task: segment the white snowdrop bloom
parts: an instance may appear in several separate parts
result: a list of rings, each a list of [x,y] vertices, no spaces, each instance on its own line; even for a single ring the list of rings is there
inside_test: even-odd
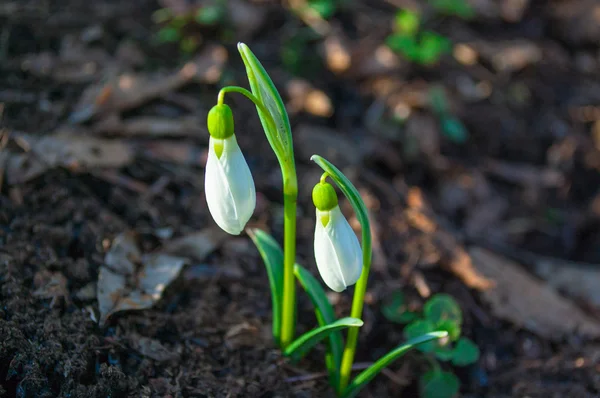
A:
[[[256,195],[254,183],[250,170],[233,133],[233,118],[229,109],[226,105],[217,105],[209,112],[208,123],[209,131],[211,135],[209,143],[209,150],[205,173],[205,194],[209,210],[213,218],[219,227],[230,234],[239,235],[254,212],[256,201]]]
[[[357,237],[339,208],[335,191],[329,183],[318,183],[313,191],[313,201],[316,207],[316,222],[314,242],[315,259],[320,274],[326,285],[334,291],[339,292],[356,283],[362,272],[362,251]]]

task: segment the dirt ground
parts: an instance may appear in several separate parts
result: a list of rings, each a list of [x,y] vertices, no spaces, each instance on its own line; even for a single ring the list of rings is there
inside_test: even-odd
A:
[[[357,357],[358,367],[366,365],[403,341],[402,326],[386,320],[380,309],[399,289],[418,307],[434,292],[450,293],[462,306],[465,316],[464,334],[477,342],[482,356],[475,365],[457,369],[463,397],[600,397],[600,7],[595,0],[513,1],[474,0],[475,18],[432,17],[427,26],[451,39],[455,47],[434,66],[412,64],[383,46],[398,7],[421,7],[426,16],[432,13],[421,1],[346,1],[329,20],[314,20],[275,1],[229,1],[226,22],[216,27],[191,27],[189,34],[200,39],[196,50],[184,54],[174,43],[157,43],[153,12],[162,7],[190,7],[186,1],[80,1],[0,0],[0,397],[331,397],[318,349],[297,365],[286,362],[270,338],[271,307],[266,272],[250,238],[222,236],[207,212],[203,185],[207,143],[205,117],[223,85],[248,85],[235,43],[245,41],[267,68],[288,107],[294,136],[299,178],[298,261],[316,273],[312,245],[314,223],[310,189],[321,173],[308,159],[317,152],[341,167],[356,184],[372,214],[374,260]],[[234,110],[238,140],[252,170],[257,188],[257,209],[249,226],[263,228],[281,240],[283,216],[280,174],[252,105],[234,94],[225,100]],[[177,265],[177,270],[144,305],[123,300],[118,313],[114,296],[98,287],[110,276],[120,249],[134,256],[122,289],[133,292],[153,260]],[[361,397],[418,397],[417,377],[426,364],[412,353],[376,378]],[[461,121],[468,136],[458,140],[440,121],[439,92],[446,112]],[[317,324],[306,296],[299,295],[300,331]],[[348,292],[330,295],[340,316],[348,313],[352,296]],[[345,200],[341,206],[354,226],[359,226]],[[114,313],[104,317],[102,296]],[[290,68],[290,47],[299,60]],[[300,48],[288,43],[303,36]]]

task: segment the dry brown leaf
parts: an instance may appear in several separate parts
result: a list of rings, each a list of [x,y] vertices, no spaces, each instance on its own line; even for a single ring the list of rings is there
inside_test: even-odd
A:
[[[454,274],[464,282],[468,287],[482,291],[484,291],[494,287],[495,281],[491,278],[489,278],[475,267],[471,258],[460,243],[449,233],[443,231],[439,231],[436,235],[436,243],[445,250],[441,260],[442,266]]]
[[[39,136],[24,134],[17,134],[13,137],[29,148],[29,152],[18,154],[11,154],[7,166],[7,182],[12,185],[22,183],[34,178],[55,167],[64,167],[78,170],[92,168],[117,168],[126,165],[132,160],[133,152],[127,144],[121,141],[101,139],[81,134],[66,129],[49,135]]]
[[[596,338],[600,336],[600,322],[588,316],[578,307],[569,300],[561,296],[549,285],[532,277],[517,264],[482,248],[474,247],[468,250],[476,269],[487,277],[495,281],[496,287],[483,292],[482,297],[491,307],[494,314],[500,318],[508,320],[543,337],[556,340],[577,333]]]
[[[142,336],[136,335],[135,333],[131,336],[130,343],[134,349],[144,356],[160,362],[175,360],[179,358],[180,354],[178,351],[167,348],[162,343],[157,340]]]
[[[597,265],[572,263],[556,259],[539,259],[535,265],[535,271],[537,275],[545,280],[552,287],[559,291],[567,293],[569,296],[587,303],[595,307],[600,311],[600,269]]]
[[[155,98],[166,95],[193,81],[205,83],[214,83],[220,78],[223,66],[228,57],[225,47],[215,45],[206,47],[195,59],[185,64],[178,70],[169,74],[122,74],[104,83],[91,86],[86,89],[69,118],[70,123],[82,123],[99,115],[105,115],[116,112],[120,112],[137,107]]]
[[[69,300],[69,292],[67,286],[68,280],[61,272],[52,272],[45,270],[41,270],[34,275],[34,284],[37,288],[33,295],[45,299],[52,299],[49,307],[54,307],[54,306],[58,300]]]
[[[518,71],[528,66],[539,62],[542,58],[542,51],[540,47],[533,42],[526,40],[513,40],[501,42],[485,42],[483,41],[471,44],[481,56],[491,62],[497,71],[509,73]]]
[[[532,187],[554,188],[562,186],[565,181],[564,174],[558,171],[547,168],[533,166],[529,164],[511,163],[488,159],[485,165],[485,171],[510,182],[515,183],[527,188]]]
[[[107,134],[125,136],[174,137],[207,137],[207,132],[204,126],[206,122],[203,122],[194,116],[185,116],[174,119],[164,117],[144,116],[122,120],[118,114],[113,114],[101,120],[92,127],[92,131],[97,134]]]
[[[114,313],[126,310],[138,310],[150,308],[160,299],[164,290],[178,275],[187,259],[158,252],[149,254],[141,255],[136,243],[134,233],[126,232],[114,238],[111,248],[106,254],[105,259],[106,266],[100,268],[98,279],[97,296],[100,313],[99,325],[103,326],[108,318]]]
[[[359,164],[362,160],[363,154],[357,145],[346,135],[341,134],[334,130],[319,126],[309,125],[300,125],[295,130],[295,142],[300,159],[309,159],[316,151],[320,154],[328,159],[339,167],[344,167]]]
[[[198,261],[202,261],[210,253],[220,246],[223,241],[229,236],[219,228],[211,227],[198,232],[183,236],[166,243],[161,250],[165,253],[169,253],[188,257]]]

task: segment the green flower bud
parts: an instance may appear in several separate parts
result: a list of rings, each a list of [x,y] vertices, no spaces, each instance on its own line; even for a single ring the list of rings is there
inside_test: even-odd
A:
[[[323,211],[330,211],[338,205],[338,199],[335,190],[332,185],[326,182],[318,182],[315,186],[312,192],[313,203],[318,210]]]
[[[234,131],[234,121],[232,112],[229,106],[224,104],[214,106],[209,112],[207,119],[207,125],[209,133],[212,137],[219,139],[225,139],[233,135]]]

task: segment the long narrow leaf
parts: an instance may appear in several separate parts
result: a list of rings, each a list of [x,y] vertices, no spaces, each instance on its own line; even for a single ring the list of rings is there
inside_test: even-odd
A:
[[[297,278],[309,297],[315,308],[315,315],[320,326],[324,326],[335,322],[335,315],[334,310],[327,297],[321,285],[313,275],[307,270],[296,263],[294,271]],[[334,387],[338,384],[339,372],[343,350],[343,342],[341,332],[332,332],[329,336],[329,341],[326,359],[326,363],[330,376],[331,383]]]
[[[309,350],[332,333],[347,328],[363,326],[363,321],[359,319],[347,317],[338,320],[331,324],[330,324],[316,328],[302,335],[288,346],[284,352],[285,355],[290,357],[295,360],[302,358]]]
[[[259,229],[248,229],[247,232],[256,246],[264,262],[267,272],[271,291],[273,316],[272,332],[277,345],[280,341],[281,321],[281,311],[283,291],[283,252],[280,246],[275,239],[265,232]]]
[[[350,181],[338,168],[322,157],[314,154],[310,159],[324,170],[342,191],[351,204],[361,225],[362,245],[362,257],[363,267],[361,275],[355,286],[351,312],[351,316],[357,318],[362,318],[362,313],[367,286],[371,263],[372,253],[372,240],[370,226],[367,209],[355,186]],[[358,340],[358,329],[350,329],[347,334],[346,345],[344,350],[340,367],[340,378],[339,389],[344,390],[348,383],[351,375],[352,366]]]
[[[370,256],[371,244],[370,224],[365,204],[356,188],[348,178],[334,165],[324,158],[318,155],[314,155],[310,158],[326,172],[327,172],[348,199],[352,206],[361,225],[363,233],[362,235],[363,241],[362,240],[363,254],[368,246]]]
[[[245,65],[252,93],[260,100],[270,113],[272,118],[275,123],[276,130],[272,132],[267,119],[261,110],[257,108],[258,114],[264,129],[267,133],[267,137],[273,148],[278,156],[283,155],[290,161],[293,162],[293,148],[291,130],[289,119],[283,102],[281,97],[263,66],[247,45],[243,43],[238,43],[238,49]],[[279,154],[278,144],[274,143],[273,140],[277,140],[285,150],[285,154]]]
[[[448,333],[444,331],[436,331],[411,339],[404,344],[391,351],[381,358],[368,368],[359,374],[348,386],[345,390],[342,395],[343,398],[349,398],[356,397],[360,390],[379,373],[379,372],[408,351],[418,345],[448,336]]]

